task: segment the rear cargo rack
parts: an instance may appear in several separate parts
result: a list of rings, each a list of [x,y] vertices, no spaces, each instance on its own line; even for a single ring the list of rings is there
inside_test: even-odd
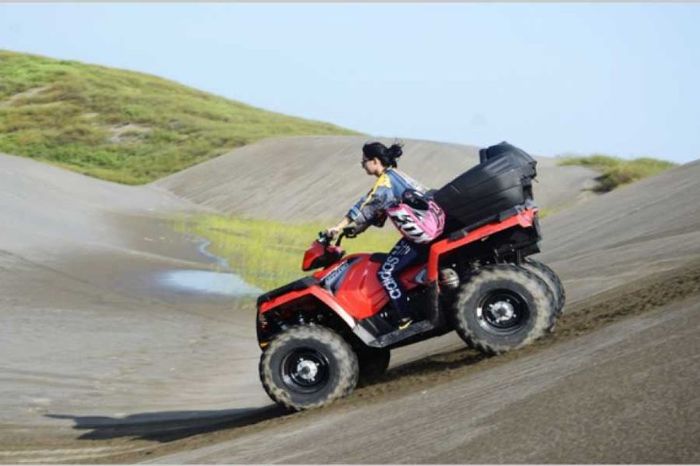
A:
[[[532,201],[528,199],[524,204],[518,205],[491,216],[485,218],[456,231],[448,235],[448,241],[455,241],[460,239],[467,235],[471,231],[493,222],[501,222],[508,218],[512,217],[521,213],[528,209],[538,209],[537,205]]]

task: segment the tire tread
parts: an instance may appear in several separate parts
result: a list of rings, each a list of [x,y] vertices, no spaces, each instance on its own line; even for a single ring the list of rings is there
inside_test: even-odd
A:
[[[526,346],[545,334],[554,324],[556,320],[555,305],[555,297],[545,282],[535,274],[525,269],[512,264],[499,264],[485,266],[475,272],[461,288],[456,301],[454,311],[454,319],[457,331],[461,338],[470,346],[486,354],[500,354],[510,350]],[[526,287],[536,301],[543,305],[542,312],[537,312],[534,325],[526,337],[514,347],[486,341],[478,337],[478,333],[471,328],[469,321],[461,316],[463,308],[467,301],[485,281],[505,280],[522,284],[522,277],[531,282],[537,284],[533,287]]]
[[[359,370],[358,360],[350,345],[337,333],[327,328],[313,325],[306,325],[293,327],[281,333],[273,339],[269,346],[264,350],[259,363],[259,374],[264,389],[272,400],[288,409],[296,411],[320,407],[335,399],[346,396],[353,391],[358,382]],[[339,361],[338,369],[339,375],[339,381],[335,388],[323,398],[315,402],[302,404],[293,401],[285,389],[274,383],[271,364],[272,355],[282,346],[295,340],[305,340],[312,339],[328,346],[334,355]]]

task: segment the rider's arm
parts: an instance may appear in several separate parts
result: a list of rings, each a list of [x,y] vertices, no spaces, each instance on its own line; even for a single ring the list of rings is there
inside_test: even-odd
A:
[[[345,217],[346,218],[350,221],[352,221],[358,216],[363,205],[367,200],[367,196],[363,196],[353,205],[347,213]]]
[[[370,193],[367,197],[362,199],[347,213],[346,217],[357,224],[361,228],[373,223],[380,217],[391,204],[394,198],[391,188],[386,186],[379,186]]]
[[[326,231],[334,236],[344,228],[354,222],[357,231],[364,231],[369,225],[373,224],[382,225],[384,217],[385,210],[393,204],[394,196],[391,186],[391,182],[387,175],[383,175],[377,181],[373,187],[367,195],[362,197],[347,213],[345,217],[335,226]]]

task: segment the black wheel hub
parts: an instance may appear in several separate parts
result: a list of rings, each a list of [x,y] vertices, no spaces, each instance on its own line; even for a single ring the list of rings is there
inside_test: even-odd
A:
[[[481,300],[477,309],[477,319],[480,326],[485,330],[491,333],[501,335],[515,333],[525,325],[529,319],[530,315],[530,310],[522,296],[510,290],[502,289],[498,289],[487,293]]]
[[[313,393],[323,388],[329,380],[329,372],[330,365],[325,355],[318,351],[310,348],[302,348],[294,350],[287,355],[282,362],[282,378],[285,384],[291,389],[300,393]]]

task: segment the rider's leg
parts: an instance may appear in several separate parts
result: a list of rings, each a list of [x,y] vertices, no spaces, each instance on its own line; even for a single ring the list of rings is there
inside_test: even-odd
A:
[[[412,264],[425,255],[426,246],[417,244],[403,238],[393,248],[379,269],[377,275],[380,282],[388,295],[397,314],[399,324],[399,328],[404,328],[411,324],[412,318],[411,311],[409,307],[406,291],[400,282],[399,277],[400,273]]]

